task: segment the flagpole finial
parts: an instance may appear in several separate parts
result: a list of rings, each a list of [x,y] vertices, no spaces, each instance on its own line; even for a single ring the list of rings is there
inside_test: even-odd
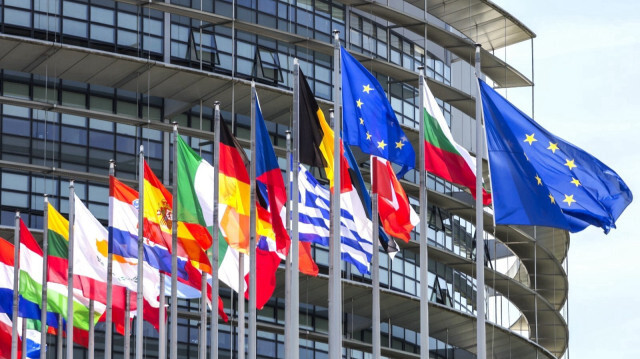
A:
[[[144,145],[140,145],[139,150],[140,153],[143,153],[144,151]]]
[[[178,128],[178,122],[174,121],[172,123],[173,127],[173,131],[176,132],[177,132]]]
[[[110,169],[114,169],[115,167],[115,161],[114,159],[110,159],[109,162],[109,167]]]
[[[74,184],[75,180],[70,180],[69,185],[70,188],[73,188],[74,186]]]
[[[294,65],[298,65],[299,63],[299,61],[297,57],[293,59],[293,61]]]
[[[338,30],[333,30],[334,38],[337,43],[339,42],[339,37],[340,31]]]
[[[48,196],[49,196],[46,192],[44,195],[43,193],[44,202],[47,203],[48,203]]]
[[[14,216],[17,218],[15,219],[20,218],[20,211],[16,211],[16,215]]]
[[[214,101],[214,106],[220,106],[220,101]]]
[[[291,132],[290,130],[287,130],[285,131],[286,137],[287,142],[289,139],[290,141],[291,136]]]
[[[252,79],[251,83],[251,87],[254,88],[255,88],[255,81]]]

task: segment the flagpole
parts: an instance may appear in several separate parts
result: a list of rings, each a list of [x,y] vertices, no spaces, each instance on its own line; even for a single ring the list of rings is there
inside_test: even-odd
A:
[[[75,203],[75,195],[74,182],[72,179],[69,184],[69,231],[68,254],[68,277],[67,324],[66,329],[67,333],[66,348],[66,359],[72,359],[74,346],[73,337],[73,325],[74,319],[73,314],[74,310],[73,303],[73,297],[74,281],[73,277],[74,273],[73,265],[74,259],[74,251]]]
[[[130,295],[131,291],[129,289],[125,289],[125,317],[124,326],[125,324],[124,333],[124,359],[130,359],[130,349],[131,345],[130,341],[131,337],[131,331],[130,308]]]
[[[482,113],[482,105],[479,92],[476,97],[476,199],[475,203],[476,209],[476,271],[477,293],[476,297],[477,319],[477,359],[486,359],[486,343],[485,320],[485,297],[484,292],[485,288],[484,269],[483,209],[482,160],[484,151],[483,140]],[[475,61],[476,84],[481,75],[480,58],[481,45],[476,43]]]
[[[291,291],[292,281],[292,265],[291,261],[292,257],[292,253],[293,239],[285,261],[285,335],[284,342],[285,358],[292,358],[293,353],[291,339],[292,335],[291,304],[292,295]],[[286,179],[285,183],[287,196],[286,206],[285,208],[286,228],[291,238],[291,221],[290,200],[292,200],[293,196],[289,197],[291,193],[291,169],[292,165],[291,150],[291,130],[286,130]],[[294,85],[293,95],[295,104],[296,88],[295,82],[296,84],[297,79],[295,67],[295,58],[294,61]]]
[[[372,357],[375,359],[379,359],[381,356],[380,319],[380,294],[379,271],[379,233],[378,198],[378,193],[372,191],[372,241],[373,245],[372,252],[372,267],[371,276],[373,288],[372,289],[372,343]],[[371,170],[372,188],[374,187],[373,183],[374,179],[373,167]]]
[[[238,319],[237,330],[238,340],[237,338],[238,346],[237,350],[238,352],[238,359],[245,359],[245,305],[244,288],[245,284],[244,271],[244,266],[245,254],[239,252],[239,256],[238,281],[239,279],[238,288]],[[233,343],[233,339],[231,342]]]
[[[213,195],[212,248],[211,255],[212,277],[212,300],[210,343],[211,346],[210,359],[218,359],[218,327],[218,307],[219,283],[218,279],[219,245],[218,211],[219,191],[219,166],[220,130],[221,122],[220,111],[220,101],[214,101],[214,146],[213,150],[214,154],[214,179],[213,184],[214,188]]]
[[[137,244],[138,248],[137,279],[137,293],[136,336],[136,359],[143,359],[143,342],[144,338],[143,331],[143,290],[144,286],[143,269],[144,252],[143,254],[144,232],[144,146],[140,144],[139,153],[139,169],[138,180],[139,197],[138,206],[138,239]],[[125,315],[129,315],[128,311]],[[174,155],[174,162],[176,157]],[[126,318],[128,322],[129,317]]]
[[[94,300],[90,298],[89,305],[89,331],[88,336],[89,334],[88,351],[88,359],[94,359],[95,343],[95,334],[94,311]]]
[[[251,151],[250,174],[250,251],[249,258],[250,262],[249,287],[249,328],[248,349],[249,359],[255,359],[257,354],[256,349],[257,341],[256,304],[257,300],[256,291],[257,286],[256,279],[256,187],[255,183],[256,179],[256,129],[256,100],[257,96],[254,82],[252,80],[251,113],[251,124],[250,147]]]
[[[427,216],[428,210],[428,202],[427,175],[425,165],[425,142],[424,113],[425,88],[424,87],[424,66],[419,67],[419,91],[421,111],[419,118],[419,178],[420,224],[420,236],[419,241],[420,249],[420,348],[420,359],[429,359],[429,315],[428,308],[429,304],[428,291],[428,255],[427,228],[428,220]]]
[[[57,333],[56,354],[56,358],[61,359],[63,358],[63,319],[62,314],[58,314],[58,328]]]
[[[48,194],[44,194],[43,221],[43,262],[42,285],[42,292],[41,296],[42,300],[41,309],[41,335],[40,340],[41,344],[40,355],[40,359],[46,359],[46,350],[47,346],[46,342],[47,336],[47,303],[48,299],[47,288],[48,278],[47,274],[48,266]]]
[[[109,230],[109,239],[107,265],[107,287],[106,310],[105,333],[105,349],[104,351],[105,359],[111,359],[112,355],[112,318],[113,314],[112,309],[113,304],[112,293],[113,289],[112,285],[113,269],[113,231]],[[109,161],[109,176],[115,176],[115,161],[111,158]]]
[[[23,317],[21,319],[21,335],[22,339],[21,346],[21,359],[26,359],[27,343],[26,336],[27,338],[27,318]]]
[[[20,212],[16,211],[15,217],[14,242],[14,265],[13,288],[13,297],[12,320],[12,332],[11,355],[12,359],[18,359],[18,339],[19,335],[18,330],[18,317],[19,285],[19,260],[20,238]]]
[[[293,115],[292,119],[293,131],[292,146],[293,162],[292,169],[294,181],[291,185],[292,211],[293,220],[291,223],[291,246],[290,250],[291,256],[291,298],[289,310],[291,323],[290,352],[287,357],[293,359],[299,358],[299,227],[299,188],[297,179],[299,171],[299,127],[300,113],[299,106],[300,100],[299,71],[299,63],[297,58],[294,58],[293,109]],[[287,157],[287,163],[291,164],[290,159]],[[291,181],[288,177],[287,181]]]
[[[340,358],[342,355],[342,316],[341,281],[341,263],[340,259],[341,253],[340,248],[341,244],[340,231],[340,189],[341,185],[340,156],[340,143],[342,114],[341,99],[342,101],[341,86],[340,61],[340,48],[339,31],[334,30],[334,77],[333,81],[334,85],[334,111],[330,112],[330,116],[333,122],[334,142],[334,185],[331,200],[331,220],[330,224],[331,234],[330,238],[329,283],[328,313],[329,329],[329,336],[328,340],[329,352],[328,358]]]
[[[207,275],[206,271],[202,270],[201,279],[200,317],[200,327],[198,348],[199,352],[198,359],[206,359],[207,340]],[[212,292],[212,303],[214,298]]]
[[[159,359],[166,359],[166,327],[165,288],[165,275],[162,273],[160,273],[159,284],[159,339],[158,337],[159,344]]]
[[[172,256],[171,261],[171,325],[171,338],[170,359],[178,359],[177,348],[178,350],[177,321],[178,320],[177,313],[177,254],[178,244],[177,240],[178,228],[178,223],[176,214],[177,204],[177,169],[178,147],[177,143],[178,129],[178,125],[174,121],[173,132],[173,179],[172,183],[173,185],[172,222],[172,248],[171,252]]]

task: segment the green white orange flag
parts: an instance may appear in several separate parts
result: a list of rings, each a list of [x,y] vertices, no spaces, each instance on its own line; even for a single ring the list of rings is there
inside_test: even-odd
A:
[[[425,90],[423,107],[425,138],[425,167],[427,171],[448,181],[468,188],[475,199],[476,185],[475,159],[471,157],[468,151],[454,140],[446,121],[438,105],[425,80],[422,85]],[[491,196],[483,188],[483,204],[487,205],[491,203]]]

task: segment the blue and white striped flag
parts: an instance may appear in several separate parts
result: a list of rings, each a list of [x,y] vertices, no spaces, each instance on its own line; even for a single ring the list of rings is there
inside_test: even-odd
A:
[[[369,268],[372,256],[372,223],[368,218],[355,189],[341,194],[341,259],[353,264],[362,274],[370,274]],[[299,190],[299,239],[303,241],[317,243],[325,246],[329,246],[330,230],[330,191],[322,186],[304,166],[299,165],[299,174],[298,178]]]

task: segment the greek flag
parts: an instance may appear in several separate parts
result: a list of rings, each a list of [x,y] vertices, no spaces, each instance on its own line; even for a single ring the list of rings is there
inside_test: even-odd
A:
[[[370,274],[369,268],[372,256],[372,223],[368,218],[356,191],[352,189],[351,191],[341,193],[341,259],[352,264],[363,274]],[[322,186],[304,166],[299,165],[299,174],[298,178],[299,190],[299,240],[329,246],[330,232],[330,191]]]

